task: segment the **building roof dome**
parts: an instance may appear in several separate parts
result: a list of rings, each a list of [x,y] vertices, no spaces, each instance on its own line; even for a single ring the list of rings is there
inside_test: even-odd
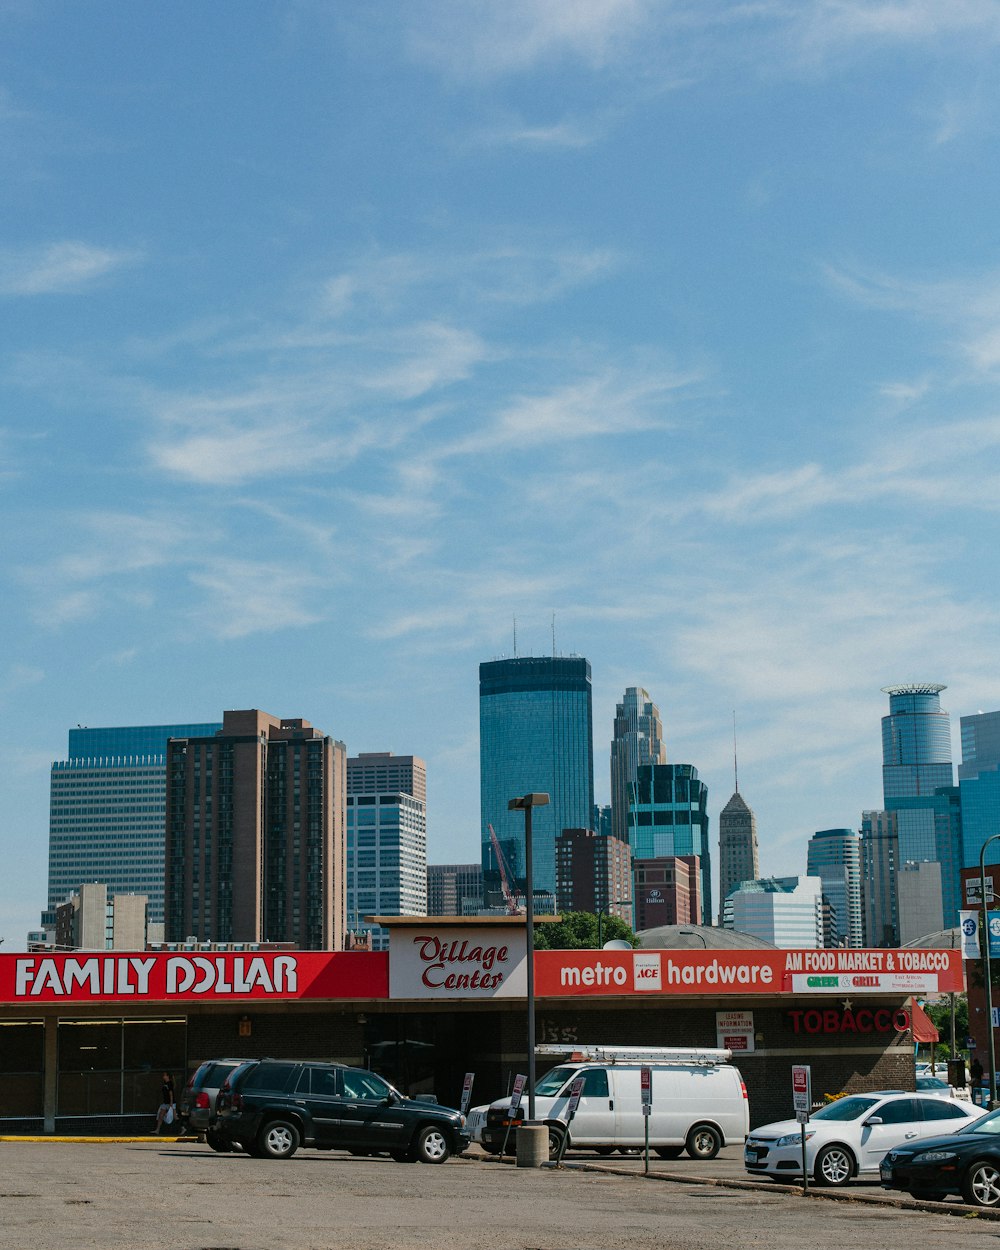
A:
[[[774,944],[750,934],[726,928],[711,926],[691,925],[665,925],[637,932],[641,949],[777,949]]]

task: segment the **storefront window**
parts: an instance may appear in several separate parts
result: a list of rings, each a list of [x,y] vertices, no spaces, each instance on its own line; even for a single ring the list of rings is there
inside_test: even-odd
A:
[[[57,1114],[61,1116],[83,1116],[146,1113],[153,1115],[159,1103],[161,1078],[164,1071],[172,1073],[178,1095],[184,1080],[186,1027],[184,1019],[146,1020],[137,1021],[116,1019],[101,1021],[60,1021],[58,1034],[59,1074]]]
[[[44,1026],[41,1021],[0,1023],[0,1119],[41,1117],[43,1113]]]

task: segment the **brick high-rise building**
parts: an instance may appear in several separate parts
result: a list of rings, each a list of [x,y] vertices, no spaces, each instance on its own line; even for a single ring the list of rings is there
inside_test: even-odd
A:
[[[636,932],[666,925],[702,924],[700,858],[696,855],[637,859],[633,861]]]
[[[166,941],[182,941],[190,935],[203,942],[290,942],[303,949],[342,950],[345,930],[345,839],[346,747],[300,719],[279,719],[255,709],[225,712],[221,731],[208,738],[172,738],[167,745]]]
[[[566,828],[556,837],[556,903],[559,910],[597,912],[618,916],[632,927],[631,851],[628,843],[612,836],[604,836],[586,828]]]

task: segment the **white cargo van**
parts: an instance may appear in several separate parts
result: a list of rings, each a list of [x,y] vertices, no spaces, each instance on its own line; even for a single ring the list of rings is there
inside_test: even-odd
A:
[[[645,1130],[640,1084],[642,1067],[651,1068],[652,1109],[649,1119],[649,1144],[663,1158],[677,1158],[684,1149],[694,1158],[712,1159],[725,1144],[743,1142],[749,1130],[749,1111],[745,1084],[739,1071],[729,1063],[731,1051],[721,1049],[645,1048],[597,1045],[568,1047],[538,1046],[538,1055],[559,1055],[563,1060],[536,1083],[535,1120],[549,1125],[549,1153],[554,1157],[567,1130],[568,1106],[573,1082],[580,1076],[584,1082],[578,1108],[568,1128],[570,1148],[595,1149],[598,1153],[629,1152],[645,1146]],[[469,1111],[469,1126],[476,1141],[493,1154],[514,1148],[514,1128],[527,1117],[526,1095],[512,1121],[509,1097]]]

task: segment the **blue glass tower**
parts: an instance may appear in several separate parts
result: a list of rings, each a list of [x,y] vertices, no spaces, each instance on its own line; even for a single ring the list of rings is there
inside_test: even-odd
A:
[[[987,839],[1000,831],[1000,712],[995,711],[961,717],[962,763],[958,766],[961,807],[962,867],[978,867],[980,854]],[[1000,841],[990,845],[986,853],[986,863],[1000,864]]]
[[[635,793],[628,812],[628,836],[634,860],[698,855],[701,891],[702,924],[711,924],[712,909],[710,856],[707,807],[707,787],[699,779],[696,767],[685,764],[647,764],[638,766]]]
[[[492,825],[514,881],[511,886],[524,887],[524,817],[521,811],[508,811],[508,800],[532,792],[547,792],[551,803],[533,812],[533,888],[556,893],[555,837],[565,828],[590,828],[594,801],[591,669],[583,657],[519,657],[480,664],[480,735],[482,860],[485,891],[497,880],[497,867],[487,828]]]
[[[889,714],[882,719],[884,809],[895,813],[898,842],[897,872],[906,863],[939,862],[941,867],[943,923],[956,924],[959,895],[960,830],[957,792],[954,785],[949,714],[941,709],[939,695],[947,687],[932,683],[882,688],[890,697]]]

